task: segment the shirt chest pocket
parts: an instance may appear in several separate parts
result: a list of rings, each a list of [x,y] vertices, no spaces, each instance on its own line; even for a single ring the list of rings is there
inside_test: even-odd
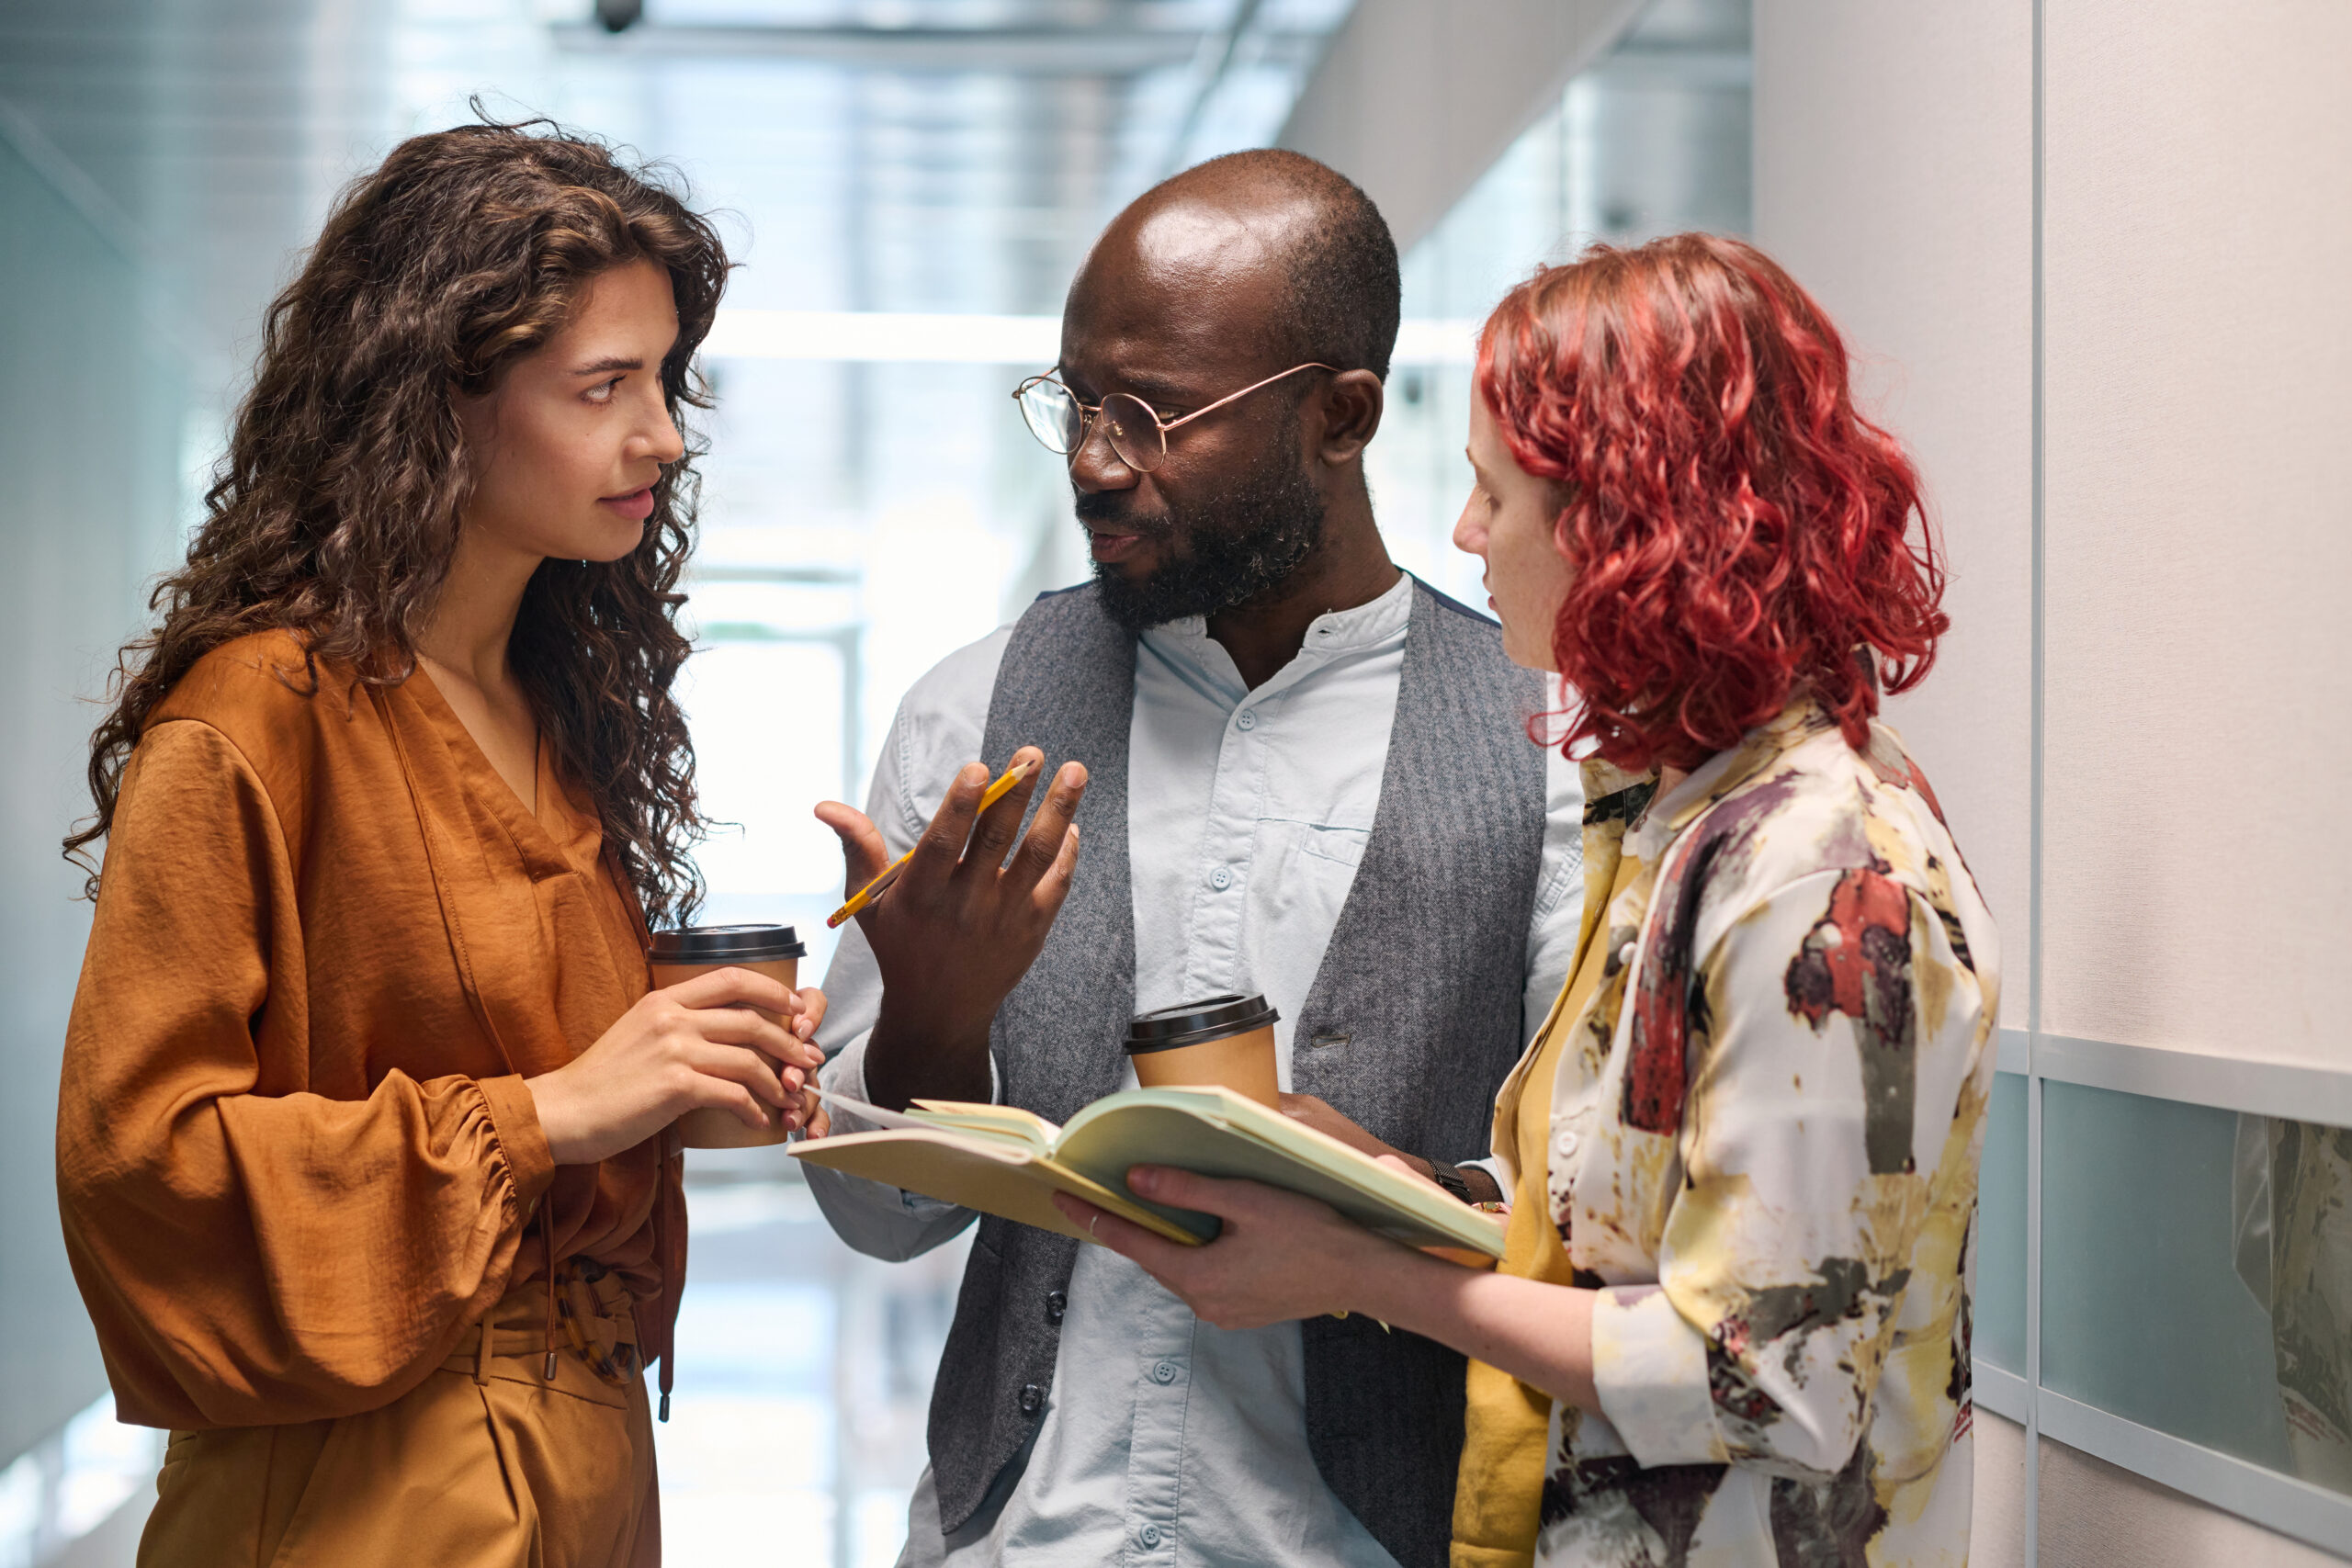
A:
[[[1370,834],[1366,829],[1284,821],[1265,823],[1265,828],[1289,830],[1295,853],[1303,859],[1322,862],[1343,869],[1351,879],[1363,856]]]
[[[1317,953],[1346,904],[1369,834],[1367,830],[1328,827],[1293,819],[1261,819],[1257,826],[1249,917],[1263,931],[1321,932],[1311,946]]]

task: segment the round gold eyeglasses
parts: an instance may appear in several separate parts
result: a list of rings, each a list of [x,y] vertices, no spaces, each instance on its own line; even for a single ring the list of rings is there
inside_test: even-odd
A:
[[[1098,418],[1114,452],[1126,465],[1143,473],[1156,469],[1167,457],[1168,433],[1267,386],[1308,369],[1335,370],[1334,367],[1312,361],[1288,368],[1171,421],[1163,421],[1146,401],[1129,393],[1112,392],[1096,404],[1085,404],[1050,373],[1032,377],[1022,382],[1012,394],[1031,432],[1048,450],[1071,457],[1082,447]]]

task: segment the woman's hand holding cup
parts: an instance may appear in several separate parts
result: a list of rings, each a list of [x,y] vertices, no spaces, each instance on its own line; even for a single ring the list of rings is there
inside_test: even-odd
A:
[[[692,1110],[721,1111],[755,1133],[798,1126],[804,1118],[806,1084],[823,1059],[812,1038],[824,1011],[824,998],[815,987],[797,992],[771,976],[732,967],[710,971],[645,996],[572,1063],[528,1080],[545,1137],[557,1165],[592,1164],[642,1143]]]

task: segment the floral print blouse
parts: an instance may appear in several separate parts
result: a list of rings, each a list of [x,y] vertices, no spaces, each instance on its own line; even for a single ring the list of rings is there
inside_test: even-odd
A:
[[[1555,1081],[1546,1196],[1579,1282],[1599,1291],[1591,1333],[1600,1411],[1554,1407],[1535,1563],[1555,1565],[1963,1564],[1972,1494],[1970,1314],[1978,1165],[1995,1055],[1999,952],[1992,921],[1924,778],[1883,724],[1859,754],[1822,710],[1802,702],[1656,799],[1656,783],[1588,762],[1587,838],[1588,919],[1610,950],[1602,979],[1570,1027]],[[1608,895],[1621,852],[1642,867],[1612,901]]]

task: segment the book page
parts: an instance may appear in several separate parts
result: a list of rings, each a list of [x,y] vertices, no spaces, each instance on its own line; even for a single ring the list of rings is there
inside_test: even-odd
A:
[[[1055,1151],[1059,1162],[1124,1194],[1125,1171],[1136,1163],[1162,1165],[1215,1177],[1252,1179],[1317,1199],[1377,1234],[1411,1246],[1464,1248],[1499,1258],[1505,1228],[1497,1220],[1286,1116],[1222,1089],[1135,1089],[1099,1100],[1073,1117]],[[1182,1224],[1188,1212],[1152,1205]]]
[[[1093,1239],[1062,1215],[1050,1201],[1055,1191],[1065,1191],[1136,1223],[1171,1240],[1195,1245],[1203,1236],[1079,1173],[1034,1155],[1008,1138],[972,1134],[959,1129],[918,1124],[914,1127],[842,1134],[791,1144],[789,1152],[796,1159],[1087,1241]],[[1202,1216],[1193,1215],[1194,1228],[1205,1224]]]
[[[917,1099],[910,1118],[918,1124],[956,1128],[986,1134],[1014,1139],[1041,1155],[1048,1153],[1061,1131],[1054,1122],[1014,1106]]]
[[[908,1113],[893,1111],[824,1088],[820,1085],[814,1085],[821,1100],[830,1107],[846,1111],[877,1128],[922,1131],[926,1124]]]

